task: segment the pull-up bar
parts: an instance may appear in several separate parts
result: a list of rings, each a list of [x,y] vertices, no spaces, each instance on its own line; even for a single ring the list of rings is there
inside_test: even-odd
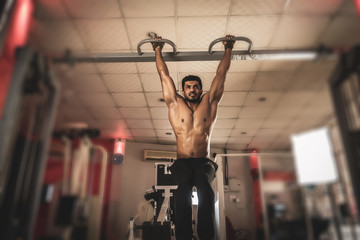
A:
[[[171,41],[167,39],[156,40],[153,38],[157,36],[155,33],[150,33],[148,39],[145,39],[139,42],[137,48],[137,53],[111,53],[84,55],[80,55],[74,56],[67,52],[64,57],[57,58],[53,58],[53,63],[63,63],[92,62],[96,63],[117,62],[155,62],[154,52],[143,53],[141,50],[141,46],[146,43],[162,42],[171,45],[174,51],[170,52],[163,52],[162,54],[165,61],[217,61],[222,59],[223,51],[212,51],[213,46],[219,42],[230,40],[226,38],[218,38],[211,42],[207,51],[182,52],[178,52],[175,44]],[[312,60],[328,58],[334,58],[336,55],[332,49],[321,47],[317,49],[292,49],[278,50],[274,49],[268,50],[252,50],[252,41],[245,37],[234,37],[232,41],[246,41],[249,45],[248,50],[232,51],[232,60]]]

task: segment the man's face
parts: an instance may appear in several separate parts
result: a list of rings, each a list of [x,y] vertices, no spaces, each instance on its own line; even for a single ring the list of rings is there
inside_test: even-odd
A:
[[[200,86],[198,81],[186,81],[184,85],[184,89],[183,93],[184,93],[185,100],[194,103],[199,102],[201,96],[203,91],[200,88]]]

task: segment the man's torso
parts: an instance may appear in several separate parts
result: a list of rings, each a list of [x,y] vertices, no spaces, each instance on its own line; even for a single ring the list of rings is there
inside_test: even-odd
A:
[[[194,111],[190,108],[183,97],[179,96],[177,103],[169,107],[169,119],[175,133],[177,140],[177,152],[178,158],[189,158],[208,157],[208,150],[211,132],[216,118],[217,110],[217,103],[210,104],[208,94],[205,94]]]

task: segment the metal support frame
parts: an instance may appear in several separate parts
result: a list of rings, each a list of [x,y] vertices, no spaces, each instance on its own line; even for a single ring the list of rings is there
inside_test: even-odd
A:
[[[284,50],[252,50],[250,54],[248,50],[232,51],[232,60],[308,60],[329,59],[333,59],[337,57],[337,54],[331,49],[318,48],[320,49],[298,49],[290,50],[292,49]],[[147,52],[140,55],[136,53],[103,53],[87,55],[80,55],[74,56],[66,53],[64,57],[57,57],[53,58],[53,63],[67,63],[71,64],[80,63],[104,63],[127,62],[155,62],[155,56],[154,52]],[[166,62],[178,61],[218,61],[222,59],[224,52],[222,51],[215,51],[210,54],[206,51],[193,51],[191,52],[178,52],[175,54],[172,52],[162,52],[163,58]]]

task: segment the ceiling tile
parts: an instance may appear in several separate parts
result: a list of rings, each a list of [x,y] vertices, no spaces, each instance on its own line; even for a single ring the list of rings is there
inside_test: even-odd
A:
[[[238,119],[236,123],[235,128],[240,129],[255,129],[259,128],[262,124],[264,120],[260,118],[256,118],[258,119]]]
[[[135,137],[140,136],[147,137],[151,137],[156,136],[156,134],[154,130],[152,129],[131,129],[132,135]]]
[[[283,129],[278,129],[280,128],[274,129],[264,128],[260,128],[256,135],[256,136],[260,137],[267,136],[277,137],[276,136],[282,133]]]
[[[231,133],[231,129],[214,129],[212,132],[211,136],[215,138],[217,138],[221,137],[221,138],[225,137],[229,137]]]
[[[97,68],[96,70],[96,65],[92,63],[77,63],[73,65],[70,65],[66,63],[57,63],[52,66],[52,69],[58,74],[62,77],[65,77],[70,78],[77,75],[78,74],[83,74],[98,73]]]
[[[31,42],[36,45],[38,49],[44,50],[48,53],[57,53],[65,51],[67,49],[75,49],[79,50],[86,49],[81,39],[73,24],[70,20],[52,20],[38,21],[34,20],[33,23],[34,25],[31,29],[31,36],[35,39]]]
[[[303,106],[311,100],[314,96],[315,92],[313,91],[292,91],[284,94],[279,98],[277,106],[284,107],[301,107]]]
[[[232,128],[233,128],[235,124],[236,120],[237,119],[218,119],[216,120],[215,129],[222,129],[227,128],[225,129]]]
[[[306,107],[302,109],[301,114],[301,116],[309,116],[307,117],[316,116],[322,116],[326,117],[327,116],[333,112],[332,106],[333,105],[329,104],[330,108],[328,107],[319,107],[317,106],[315,107],[311,105]]]
[[[242,106],[244,102],[245,98],[247,94],[247,92],[225,92],[222,99],[220,103],[220,106],[227,106],[231,107],[232,106]]]
[[[228,149],[240,150],[244,150],[248,148],[248,145],[246,144],[227,144],[226,147]]]
[[[213,143],[215,144],[210,144],[211,148],[222,149],[226,148],[226,143]]]
[[[76,95],[72,88],[68,89],[64,87],[63,83],[61,83],[62,87],[61,95],[60,97],[59,108],[64,107],[62,108],[73,107],[83,107],[83,103],[77,94]]]
[[[124,24],[122,19],[101,19],[93,20],[87,19],[85,20],[75,20],[76,25],[87,47],[91,49],[91,51],[95,52],[99,50],[109,50],[113,51],[122,50],[130,50],[129,41],[126,32]]]
[[[125,121],[126,120],[120,119],[111,119],[113,120],[107,119],[100,119],[96,121],[94,126],[99,127],[97,128],[107,129],[118,130],[127,129],[127,125]]]
[[[300,113],[301,113],[301,107],[297,106],[298,107],[292,106],[285,106],[287,107],[281,106],[277,106],[273,108],[268,117],[268,118],[272,119],[277,118],[288,118],[286,119],[292,118]]]
[[[156,107],[154,108],[150,108],[151,115],[153,119],[168,119],[168,108],[166,107]]]
[[[178,16],[209,16],[228,15],[230,3],[230,0],[200,0],[196,1],[188,0],[177,1],[177,12]]]
[[[158,74],[140,74],[141,81],[145,92],[161,92],[162,90],[161,82],[160,78]],[[177,80],[175,77],[175,80],[173,79],[175,86],[177,86]]]
[[[231,11],[231,15],[278,15],[282,13],[283,9],[284,8],[287,1],[285,0],[274,0],[270,1],[254,0],[234,0],[233,3]]]
[[[239,117],[240,118],[266,118],[267,116],[270,112],[272,108],[273,107],[265,106],[261,106],[259,107],[243,107],[240,112]]]
[[[356,45],[360,42],[360,24],[359,17],[355,15],[353,16],[338,16],[332,21],[330,25],[322,36],[321,41],[325,45],[341,47],[348,47]]]
[[[284,130],[287,132],[291,134],[299,133],[310,130],[318,126],[316,126],[316,125],[319,120],[319,119],[312,117],[313,118],[299,116],[291,122],[291,124]]]
[[[281,95],[281,93],[279,92],[249,92],[244,104],[246,106],[271,106],[275,105]],[[265,99],[265,101],[261,100],[264,99]]]
[[[123,74],[128,73],[137,73],[137,71],[135,63],[112,63],[108,62],[110,63],[96,63],[97,68],[98,68],[100,73],[119,73]]]
[[[96,119],[115,119],[122,118],[122,117],[118,109],[114,107],[100,107],[96,108],[89,108],[89,110],[92,115]]]
[[[34,17],[37,19],[53,19],[64,18],[68,17],[68,15],[62,1],[60,0],[39,0],[34,2],[35,6]]]
[[[315,73],[302,71],[295,74],[292,80],[292,82],[288,90],[291,91],[316,91],[322,89],[323,87],[328,85],[328,76],[321,74],[313,74]]]
[[[180,48],[198,48],[202,49],[207,50],[210,43],[217,38],[224,37],[226,23],[227,19],[224,15],[224,17],[212,16],[214,17],[178,17],[177,28],[178,36],[176,45]]]
[[[143,93],[131,93],[125,92],[123,93],[113,93],[112,95],[117,105],[117,106],[124,107],[145,107],[147,106],[145,98]]]
[[[245,73],[228,73],[226,77],[225,86],[225,91],[245,91],[249,90],[251,85],[252,85],[255,75],[255,73],[247,73],[243,72]]]
[[[231,137],[228,139],[228,143],[235,144],[248,144],[252,141],[253,137],[254,136],[240,136],[238,137]]]
[[[71,16],[75,18],[112,18],[121,17],[120,8],[119,10],[118,4],[116,0],[75,0],[77,1],[69,0],[63,0]]]
[[[299,48],[316,47],[320,44],[318,41],[320,34],[322,34],[329,21],[329,17],[325,16],[310,16],[286,15],[281,18],[279,25],[269,46],[275,48]]]
[[[289,5],[288,5],[285,13],[288,14],[309,14],[307,13],[316,14],[327,14],[334,13],[337,11],[343,0],[291,0],[293,1],[289,1]]]
[[[175,140],[176,140],[175,134],[174,133],[172,129],[158,129],[157,128],[156,133],[159,138],[169,138]]]
[[[276,71],[284,71],[289,72],[296,71],[299,67],[301,65],[302,61],[296,60],[263,60],[259,62],[261,62],[261,67],[260,65],[259,71],[271,72]]]
[[[138,74],[102,74],[102,78],[103,78],[106,85],[110,92],[142,92],[142,88]]]
[[[166,107],[166,103],[164,102],[162,102],[159,100],[163,98],[163,96],[162,92],[153,92],[151,93],[145,93],[146,98],[149,106],[152,107]]]
[[[211,137],[210,144],[211,142],[211,146],[215,145],[216,144],[226,144],[228,140],[228,138],[226,137],[222,137],[214,138],[216,137]]]
[[[256,76],[254,82],[254,83],[251,88],[252,90],[257,91],[285,91],[293,80],[293,75],[295,75],[291,72],[258,72]]]
[[[264,128],[271,128],[273,129],[278,128],[282,129],[289,125],[289,124],[292,120],[289,118],[269,118],[265,120],[262,126]]]
[[[218,108],[218,119],[227,118],[237,118],[239,114],[241,108],[239,107],[229,107],[221,106],[219,107]]]
[[[152,129],[153,129],[153,125],[151,120],[145,119],[127,119],[127,123],[128,127],[133,129],[133,128]]]
[[[168,119],[164,120],[160,119],[154,119],[153,122],[155,128],[158,129],[171,129],[172,127]]]
[[[178,65],[178,71],[181,73],[211,73],[212,75],[212,79],[215,75],[215,73],[219,64],[219,61],[190,61],[186,62],[179,62]]]
[[[125,21],[127,26],[130,42],[131,40],[131,46],[133,50],[137,50],[138,43],[143,40],[149,38],[147,35],[148,32],[155,32],[164,39],[168,39],[176,44],[175,22],[175,18],[144,18],[144,14],[141,18],[126,18]],[[152,47],[150,43],[146,43],[141,46],[142,52],[154,52]],[[168,44],[165,44],[163,50],[164,51],[172,51],[172,47]]]
[[[93,107],[113,107],[114,105],[114,103],[111,97],[108,93],[83,93],[78,95],[79,97],[86,106]]]
[[[102,80],[98,74],[76,74],[67,79],[67,80],[70,84],[72,86],[72,90],[76,92],[107,92],[107,90]]]
[[[232,35],[246,37],[251,40],[253,45],[253,49],[257,49],[267,47],[271,39],[279,21],[280,16],[269,15],[263,16],[232,16],[230,17],[228,26],[227,33]],[[239,49],[244,50],[248,50],[248,43],[239,41],[237,41],[234,46],[234,49],[238,50]]]
[[[233,130],[231,134],[231,137],[250,137],[255,136],[258,130],[258,126],[257,128],[250,128],[243,126],[234,126],[237,128]],[[260,126],[260,125],[261,124],[257,125]]]
[[[252,61],[236,60],[232,60],[231,63],[229,70],[229,73],[234,72],[255,72],[259,69],[261,62],[259,61]]]
[[[121,0],[121,6],[123,10],[125,17],[136,17],[167,16],[174,16],[174,1],[162,0],[154,0],[150,1],[146,0],[139,0],[135,1],[131,0]]]
[[[68,107],[70,108],[63,109],[61,112],[63,118],[66,122],[73,121],[84,121],[93,119],[91,115],[89,113],[85,108],[80,108]]]
[[[156,137],[141,137],[137,136],[134,140],[135,140],[135,142],[141,143],[145,143],[158,144],[159,142],[158,143],[158,138]]]
[[[119,108],[119,110],[123,117],[127,119],[147,119],[151,118],[148,108]]]
[[[138,68],[139,73],[157,73],[156,65],[155,62],[138,62],[136,64]],[[170,73],[170,75],[174,78],[175,75],[177,71],[177,62],[166,62],[166,64]]]

